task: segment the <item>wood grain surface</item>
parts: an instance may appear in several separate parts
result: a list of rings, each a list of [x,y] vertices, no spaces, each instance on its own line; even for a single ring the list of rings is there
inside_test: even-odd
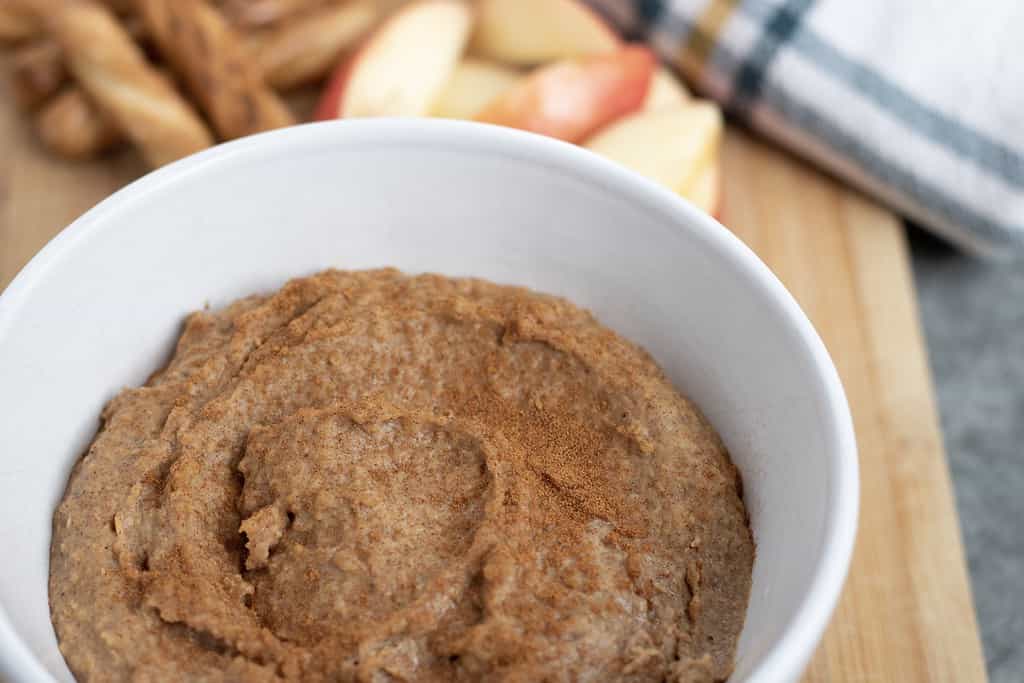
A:
[[[947,466],[944,457],[903,232],[896,218],[822,175],[736,130],[730,130],[725,144],[723,220],[762,257],[790,289],[812,319],[836,363],[851,404],[860,450],[862,493],[859,535],[848,583],[832,623],[805,677],[809,681],[863,682],[984,681],[985,674]],[[44,154],[0,84],[0,287],[4,287],[39,248],[77,215],[145,170],[131,151],[91,163],[68,163]]]

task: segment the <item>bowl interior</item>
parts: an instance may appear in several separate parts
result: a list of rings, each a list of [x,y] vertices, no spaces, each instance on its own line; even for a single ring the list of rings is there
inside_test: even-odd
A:
[[[856,485],[849,417],[833,369],[810,326],[780,285],[746,249],[710,220],[653,185],[575,148],[511,131],[457,123],[371,121],[305,126],[231,143],[152,174],[94,209],[54,241],[18,278],[0,300],[0,539],[10,551],[0,570],[0,673],[15,681],[39,680],[44,670],[59,680],[69,680],[49,619],[46,588],[51,515],[73,463],[93,437],[102,405],[124,386],[138,385],[167,358],[186,312],[280,286],[288,278],[328,267],[357,268],[392,265],[408,270],[479,276],[563,295],[595,311],[606,324],[650,350],[680,390],[696,401],[722,435],[744,477],[746,499],[758,545],[752,593],[733,680],[781,680],[797,674],[821,632],[842,581],[852,539]]]

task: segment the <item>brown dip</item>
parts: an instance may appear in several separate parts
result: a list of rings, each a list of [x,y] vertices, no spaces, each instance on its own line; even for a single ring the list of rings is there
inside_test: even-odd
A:
[[[222,311],[191,314],[170,363],[143,387],[123,391],[103,410],[103,427],[72,475],[54,520],[50,582],[52,614],[62,651],[80,680],[185,681],[712,681],[727,677],[747,604],[754,551],[736,470],[711,426],[672,387],[648,355],[563,299],[474,280],[383,272],[328,272],[291,282],[273,296],[244,298]]]

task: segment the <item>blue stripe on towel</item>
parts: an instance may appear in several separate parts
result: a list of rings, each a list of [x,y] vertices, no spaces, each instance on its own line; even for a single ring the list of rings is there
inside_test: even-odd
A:
[[[976,236],[995,247],[1024,245],[1024,225],[1014,226],[994,221],[950,197],[947,191],[924,180],[907,167],[892,163],[855,137],[840,128],[825,116],[799,101],[770,81],[766,81],[763,91],[762,101],[768,108],[778,111],[789,125],[808,134],[832,149],[837,156],[854,162],[869,176],[882,183],[892,186],[930,211],[947,219],[952,223],[972,229]]]
[[[787,0],[780,5],[765,19],[762,31],[757,41],[749,51],[734,78],[734,88],[731,106],[741,113],[750,108],[760,96],[765,75],[779,51],[798,30],[804,13],[809,9],[814,0]],[[739,3],[741,8],[747,3]]]
[[[636,0],[635,3],[638,13],[647,26],[655,23],[659,21],[665,10],[665,5],[664,0]]]
[[[845,55],[838,49],[820,37],[804,23],[793,34],[790,44],[812,63],[863,95],[925,138],[949,150],[959,157],[1001,178],[1009,185],[1024,188],[1024,157],[1016,150],[960,121],[930,107],[874,69]],[[740,3],[740,10],[766,23],[771,15],[767,7],[754,3]]]

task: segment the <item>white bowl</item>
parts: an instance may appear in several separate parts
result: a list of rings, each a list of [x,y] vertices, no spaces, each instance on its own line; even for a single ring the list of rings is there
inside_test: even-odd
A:
[[[57,648],[46,601],[51,515],[64,489],[71,466],[93,437],[102,405],[122,387],[141,384],[167,358],[186,312],[280,286],[286,279],[332,266],[351,269],[391,265],[407,270],[478,276],[556,293],[592,309],[606,324],[650,350],[679,389],[699,405],[721,434],[743,476],[745,496],[757,544],[752,593],[732,681],[792,681],[799,676],[825,628],[845,577],[855,533],[858,490],[855,444],[848,407],[834,367],[808,320],[772,273],[733,234],[668,191],[582,149],[525,133],[475,124],[422,120],[365,120],[301,126],[228,143],[154,172],[102,202],[58,235],[0,295],[0,548],[0,676],[14,683],[72,679]]]

